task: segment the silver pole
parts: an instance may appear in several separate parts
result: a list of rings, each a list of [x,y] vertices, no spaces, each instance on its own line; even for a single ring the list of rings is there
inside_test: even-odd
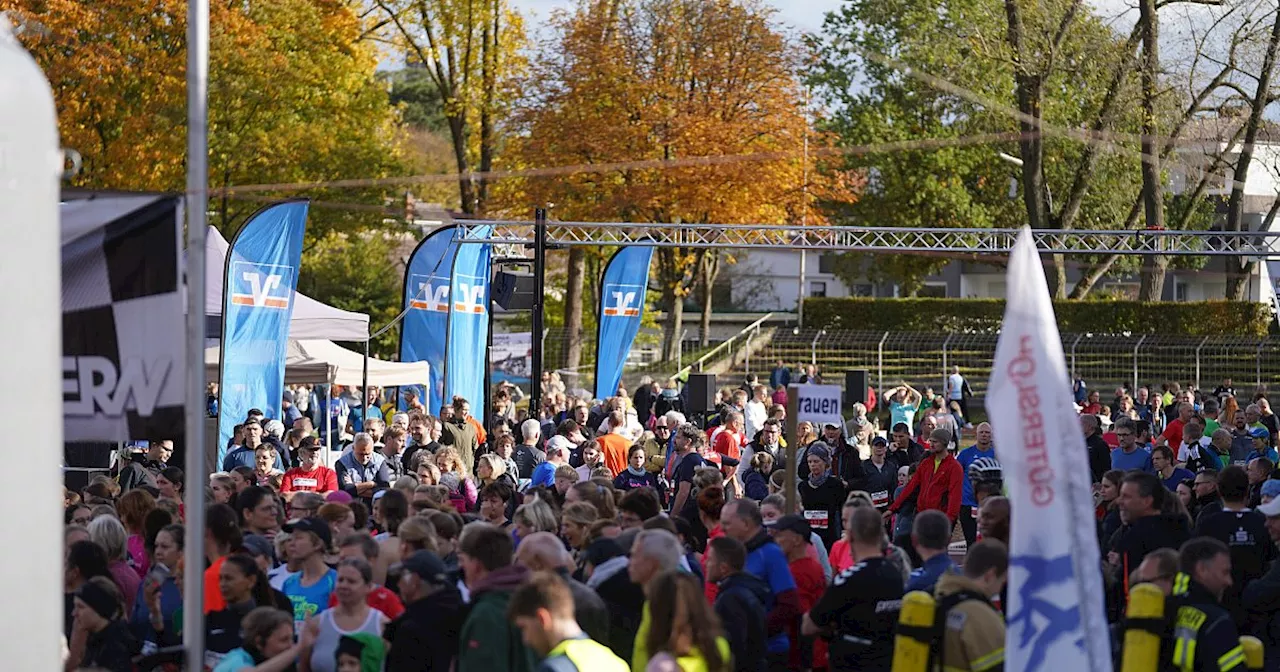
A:
[[[187,277],[188,298],[187,319],[187,380],[185,456],[185,504],[186,516],[184,560],[183,639],[185,650],[185,669],[189,672],[202,672],[204,660],[204,588],[205,488],[204,419],[205,371],[204,356],[206,260],[208,127],[207,115],[209,27],[209,0],[188,0],[187,59],[187,107],[188,111],[186,205],[188,242]]]

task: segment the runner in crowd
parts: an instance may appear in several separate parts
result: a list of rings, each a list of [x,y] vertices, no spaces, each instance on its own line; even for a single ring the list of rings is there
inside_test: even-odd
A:
[[[548,405],[534,417],[508,399],[502,420],[471,418],[467,399],[453,399],[440,421],[418,409],[391,415],[389,428],[372,419],[332,439],[351,448],[329,469],[314,424],[327,424],[323,403],[287,407],[292,426],[280,443],[270,433],[277,421],[255,412],[241,425],[220,472],[209,479],[205,580],[207,661],[213,670],[337,670],[376,661],[390,671],[507,669],[760,670],[887,670],[900,601],[906,590],[932,591],[945,623],[935,644],[939,663],[950,669],[991,670],[1001,663],[1011,511],[989,424],[951,422],[924,437],[927,448],[912,440],[912,426],[937,422],[919,412],[926,396],[905,385],[886,392],[891,408],[866,414],[867,425],[892,428],[886,435],[868,434],[865,459],[834,422],[786,434],[785,414],[764,389],[730,390],[707,427],[686,422],[663,389],[603,400],[575,397],[547,377]],[[1106,568],[1109,616],[1118,621],[1134,581],[1152,581],[1170,595],[1170,606],[1204,615],[1204,625],[1176,635],[1197,643],[1195,657],[1176,664],[1204,670],[1211,654],[1228,670],[1239,657],[1231,633],[1251,633],[1263,639],[1270,663],[1280,646],[1280,512],[1269,403],[1215,397],[1170,386],[1170,404],[1153,395],[1117,390],[1113,438],[1092,413],[1080,417],[1090,456],[1080,462],[1095,482],[1099,542]],[[124,670],[133,655],[181,642],[183,474],[168,464],[172,442],[152,441],[144,453],[122,454],[116,478],[100,478],[66,497],[66,635],[75,663]],[[790,516],[784,485],[787,446],[795,446],[800,472]],[[393,479],[391,463],[412,479]]]

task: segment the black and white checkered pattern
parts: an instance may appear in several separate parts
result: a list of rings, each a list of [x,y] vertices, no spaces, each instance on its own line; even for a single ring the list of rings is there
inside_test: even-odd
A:
[[[64,202],[62,259],[64,432],[66,441],[124,441],[132,439],[181,438],[184,420],[184,304],[181,290],[180,245],[181,198],[174,196],[144,195],[103,196]]]

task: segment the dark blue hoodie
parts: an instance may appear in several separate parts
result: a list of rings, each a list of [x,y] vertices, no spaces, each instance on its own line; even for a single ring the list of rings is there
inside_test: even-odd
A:
[[[768,583],[742,571],[720,581],[714,607],[723,625],[730,648],[734,655],[734,672],[761,672],[765,670],[767,650],[766,603],[772,602],[772,595]]]

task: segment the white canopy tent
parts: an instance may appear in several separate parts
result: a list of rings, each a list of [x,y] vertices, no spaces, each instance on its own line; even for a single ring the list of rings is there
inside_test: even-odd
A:
[[[295,293],[293,312],[290,327],[290,339],[307,340],[325,339],[332,341],[362,342],[369,340],[369,319],[367,315],[343,310],[324,304],[301,293]],[[215,228],[210,226],[207,233],[205,311],[207,318],[220,321],[222,314],[224,275],[229,244]],[[371,383],[374,360],[370,360]]]
[[[325,340],[299,340],[289,339],[286,357],[285,384],[324,383],[357,387],[362,385],[364,356]],[[428,380],[429,368],[426,362],[399,363],[385,361],[370,357],[368,361],[368,384],[383,387],[422,384]],[[209,380],[218,380],[219,347],[210,347],[205,350],[206,373]]]

